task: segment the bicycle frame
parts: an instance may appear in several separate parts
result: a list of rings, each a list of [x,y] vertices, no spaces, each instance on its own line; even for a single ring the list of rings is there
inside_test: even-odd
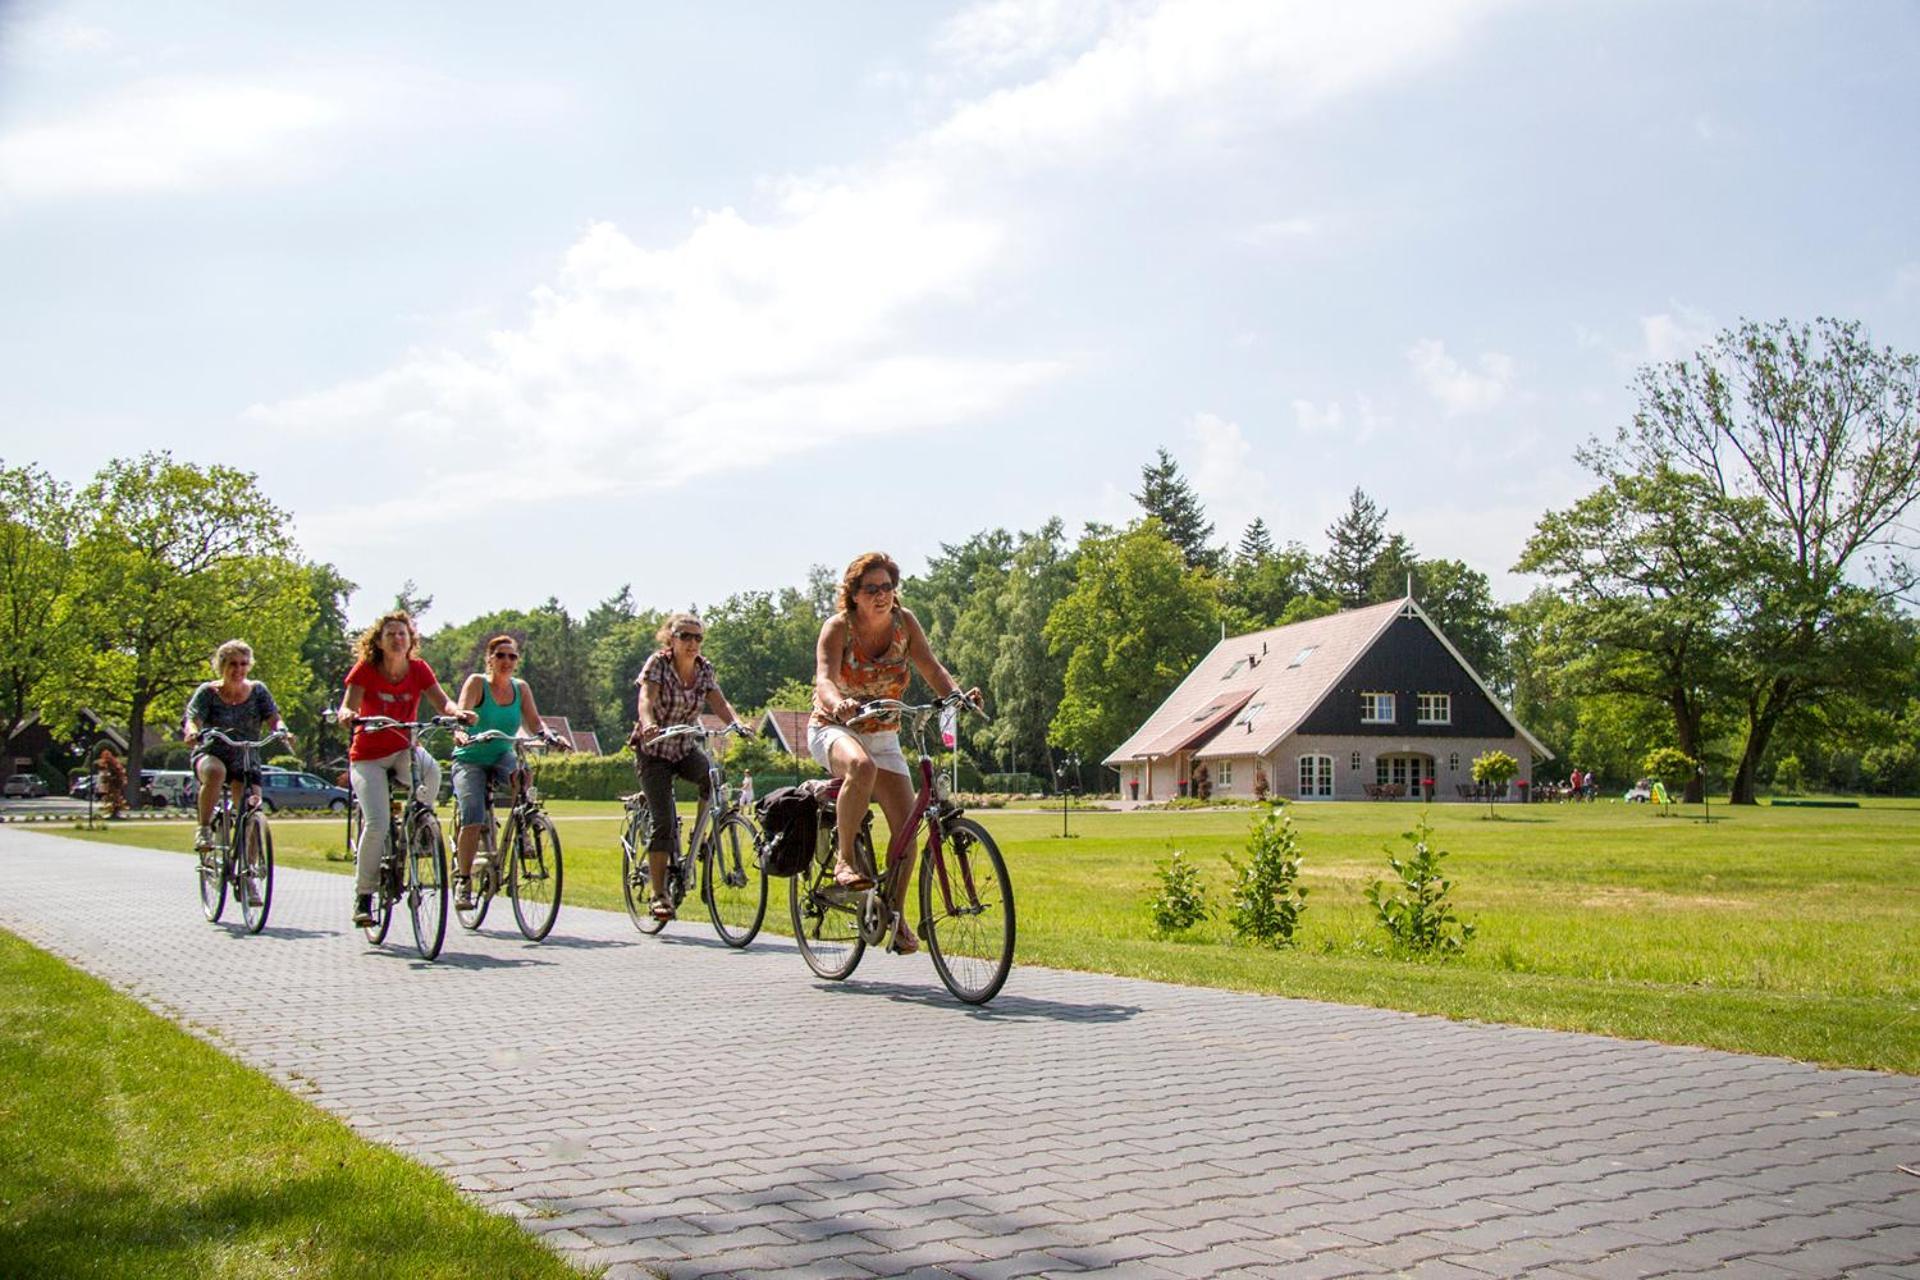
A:
[[[355,731],[398,729],[406,732],[407,781],[403,795],[389,788],[388,837],[375,888],[377,925],[363,927],[374,946],[384,942],[390,924],[393,905],[404,899],[412,916],[417,946],[424,960],[436,960],[444,941],[448,893],[445,844],[430,804],[419,800],[419,737],[423,731],[460,724],[458,717],[442,716],[425,721],[401,722],[385,716],[355,716],[351,722]],[[406,873],[419,870],[417,860],[410,865],[408,855],[419,853],[407,836],[407,828],[415,813],[424,813],[433,839],[430,860],[435,879],[432,886]],[[428,893],[439,899],[430,908],[431,926],[426,924]],[[363,811],[363,822],[373,819]]]
[[[898,712],[905,727],[910,723],[918,760],[920,779],[908,820],[899,831],[891,832],[884,868],[879,869],[879,881],[874,892],[880,905],[885,937],[891,937],[897,914],[891,906],[896,877],[905,873],[907,852],[912,849],[922,827],[926,827],[926,851],[948,915],[979,909],[977,892],[972,882],[970,864],[962,863],[968,907],[956,907],[946,861],[942,856],[946,821],[963,816],[964,811],[948,801],[943,783],[925,744],[927,725],[935,714],[949,704],[972,705],[951,695],[932,704],[916,705],[892,699],[878,700],[861,705],[855,719],[879,712]],[[836,804],[844,781],[836,778],[826,792]],[[927,816],[937,803],[941,806],[930,822]]]
[[[227,745],[240,753],[229,778],[219,788],[209,822],[222,836],[216,841],[221,885],[211,902],[204,879],[208,869],[203,862],[202,898],[210,919],[218,919],[226,890],[230,886],[239,901],[248,932],[257,934],[264,927],[272,902],[272,857],[270,832],[263,830],[261,838],[263,866],[253,866],[250,850],[255,825],[265,824],[258,758],[259,750],[287,735],[278,730],[257,741],[240,740],[217,728],[205,728],[199,737]],[[238,804],[233,796],[236,790],[241,793]]]

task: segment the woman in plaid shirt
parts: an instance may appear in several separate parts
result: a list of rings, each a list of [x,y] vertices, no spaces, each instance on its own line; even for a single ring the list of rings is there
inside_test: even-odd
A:
[[[692,613],[676,613],[668,617],[655,636],[661,648],[649,657],[635,681],[639,689],[638,720],[630,740],[636,748],[636,767],[653,821],[648,850],[651,883],[656,888],[650,910],[656,919],[669,920],[675,915],[671,901],[658,893],[665,881],[668,855],[675,851],[673,784],[676,776],[697,783],[704,805],[709,787],[708,759],[692,737],[677,737],[664,742],[655,741],[664,728],[695,723],[703,706],[733,725],[739,719],[717,684],[712,664],[699,652],[704,639],[704,624]]]

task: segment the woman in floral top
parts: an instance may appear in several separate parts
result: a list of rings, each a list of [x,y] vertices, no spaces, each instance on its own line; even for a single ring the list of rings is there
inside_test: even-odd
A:
[[[939,697],[958,690],[958,684],[933,655],[918,619],[896,601],[900,575],[897,563],[884,553],[870,552],[857,557],[846,569],[839,593],[839,611],[823,624],[817,643],[815,693],[808,738],[811,755],[844,782],[837,804],[839,862],[835,870],[836,882],[846,888],[870,889],[872,871],[846,862],[871,801],[878,799],[891,831],[903,830],[911,818],[915,790],[899,739],[897,714],[849,720],[861,702],[903,696],[916,669]],[[902,954],[917,952],[919,943],[902,910],[915,854],[911,848],[891,887],[892,906],[900,924],[891,948]],[[977,704],[980,692],[973,688],[967,696]]]
[[[658,742],[661,730],[674,725],[695,724],[703,706],[733,725],[739,718],[718,686],[712,664],[700,652],[705,632],[700,618],[690,613],[670,614],[655,636],[661,648],[649,657],[638,676],[638,719],[630,741],[636,746],[636,766],[652,817],[648,849],[650,878],[655,891],[650,910],[656,919],[669,920],[675,915],[671,901],[662,894],[669,854],[675,851],[673,784],[676,776],[698,784],[704,804],[709,787],[708,758],[692,737],[682,736]]]

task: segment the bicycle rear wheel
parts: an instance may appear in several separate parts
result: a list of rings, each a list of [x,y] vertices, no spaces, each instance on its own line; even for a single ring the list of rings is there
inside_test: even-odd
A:
[[[767,898],[766,877],[757,857],[755,834],[751,823],[740,812],[728,813],[702,846],[702,892],[718,935],[729,947],[744,948],[754,939],[763,924]]]
[[[554,823],[545,813],[533,812],[524,821],[512,820],[508,837],[508,886],[516,920],[523,935],[530,941],[541,941],[548,935],[557,917],[563,889],[563,867],[561,843]]]
[[[218,922],[224,910],[226,891],[226,824],[221,813],[216,811],[209,826],[213,834],[213,849],[197,854],[199,891],[205,917],[210,922]]]
[[[417,947],[424,960],[436,959],[444,943],[448,902],[446,849],[440,824],[430,812],[421,812],[411,822],[408,844],[407,897]]]
[[[919,886],[920,930],[942,982],[957,999],[970,1004],[984,1004],[1000,991],[1011,969],[1016,932],[1014,898],[1004,860],[987,831],[972,819],[960,818],[948,827],[937,857],[929,853],[922,866]]]
[[[378,880],[373,899],[373,925],[363,927],[363,933],[370,944],[377,946],[383,943],[391,928],[394,906],[404,892],[402,864],[404,852],[397,823],[389,821],[387,835],[387,847],[377,871]]]
[[[818,860],[789,880],[790,910],[795,939],[803,959],[815,974],[829,980],[841,980],[852,974],[867,946],[861,932],[861,911],[866,892],[841,889],[833,881],[833,859],[829,857],[823,862]],[[860,865],[873,866],[870,849],[862,848]]]
[[[651,814],[645,807],[631,809],[622,835],[622,889],[628,913],[637,930],[646,934],[658,934],[666,922],[651,916],[651,902],[656,891],[651,880],[647,850],[652,830]]]
[[[271,907],[274,875],[274,855],[270,825],[264,813],[256,812],[243,818],[239,824],[240,838],[234,853],[236,889],[248,934],[258,934],[264,928]]]

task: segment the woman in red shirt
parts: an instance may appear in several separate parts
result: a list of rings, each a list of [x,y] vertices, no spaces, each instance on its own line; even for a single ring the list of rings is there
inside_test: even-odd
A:
[[[387,613],[357,639],[355,665],[346,677],[346,690],[338,713],[341,724],[349,726],[357,715],[383,716],[405,722],[415,721],[423,695],[442,714],[452,714],[471,724],[476,713],[455,708],[430,665],[418,658],[418,633],[406,611]],[[390,785],[406,783],[409,736],[403,729],[361,730],[353,736],[349,756],[353,787],[365,820],[356,856],[356,894],[353,922],[358,926],[372,925],[372,896],[378,882],[378,869],[386,850]],[[440,780],[438,765],[424,749],[414,744],[418,800],[431,806],[437,800]]]

